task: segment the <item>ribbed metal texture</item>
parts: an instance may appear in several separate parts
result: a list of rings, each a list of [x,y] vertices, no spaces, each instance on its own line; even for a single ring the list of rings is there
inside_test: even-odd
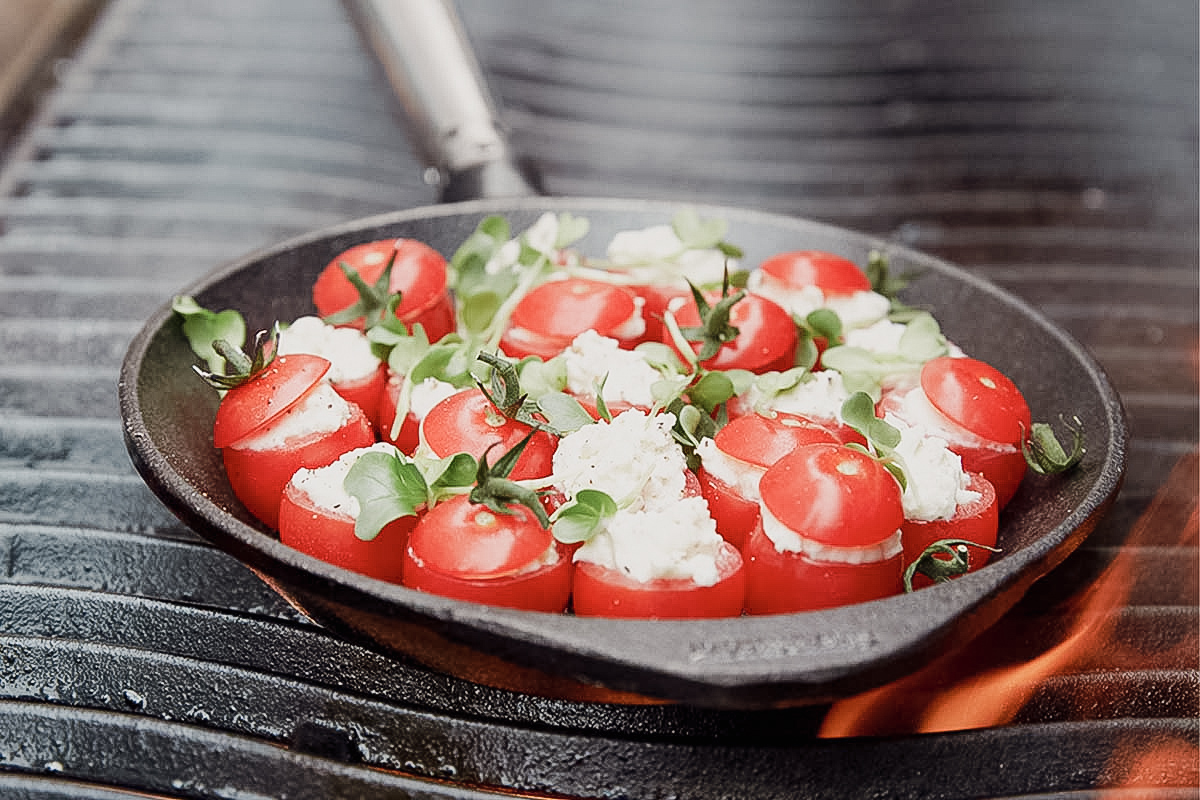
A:
[[[1060,665],[1012,714],[976,731],[914,734],[909,715],[940,686],[926,681],[869,738],[817,739],[827,708],[724,714],[684,708],[588,706],[541,700],[462,684],[338,641],[304,620],[237,562],[209,547],[165,512],[127,464],[114,389],[121,355],[143,320],[173,293],[222,262],[290,235],[355,217],[436,201],[405,139],[396,101],[335,0],[113,0],[0,175],[0,691],[0,792],[13,797],[118,797],[122,788],[159,796],[468,796],[464,785],[596,797],[932,797],[1077,796],[1139,782],[1119,753],[1165,753],[1144,779],[1170,797],[1194,797],[1199,688],[1196,506],[1198,286],[1197,239],[1197,7],[1191,2],[865,2],[764,0],[634,3],[611,0],[464,0],[459,4],[520,152],[535,161],[551,194],[682,198],[782,211],[884,235],[951,259],[1026,298],[1093,350],[1123,396],[1132,429],[1128,476],[1115,508],[1082,548],[947,673],[965,686],[994,666],[1020,666],[1050,654],[1077,628],[1092,588],[1118,581],[1123,591],[1103,612],[1109,639]]]

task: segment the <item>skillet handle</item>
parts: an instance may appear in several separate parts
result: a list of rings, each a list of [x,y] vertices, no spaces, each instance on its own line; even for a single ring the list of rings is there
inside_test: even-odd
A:
[[[343,0],[344,6],[385,71],[402,104],[413,142],[426,164],[438,171],[442,202],[508,196],[534,196],[542,193],[531,168],[517,161],[508,142],[480,68],[451,0]]]

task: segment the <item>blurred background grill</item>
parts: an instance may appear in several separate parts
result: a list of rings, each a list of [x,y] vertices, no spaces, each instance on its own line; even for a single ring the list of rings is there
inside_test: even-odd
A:
[[[178,290],[220,263],[311,228],[437,200],[406,140],[397,102],[336,0],[131,0],[13,3],[0,16],[6,53],[0,184],[0,704],[0,792],[16,797],[219,796],[461,796],[498,790],[594,797],[911,797],[1080,796],[1150,786],[1163,797],[1196,797],[1199,698],[1196,500],[1198,290],[1197,11],[1195,2],[986,2],[779,0],[625,3],[614,0],[462,0],[459,6],[519,152],[535,162],[551,194],[670,198],[760,207],[875,233],[948,258],[1022,296],[1092,349],[1123,396],[1132,434],[1126,483],[1113,510],[1082,548],[964,656],[936,664],[853,724],[837,727],[852,705],[737,714],[685,708],[575,705],[470,686],[338,641],[298,616],[253,575],[179,525],[145,489],[125,457],[114,387],[121,356],[143,320]],[[925,721],[948,687],[965,689],[959,702],[993,714],[931,726]],[[996,683],[992,670],[1050,663],[1034,677]],[[1082,629],[1085,646],[1063,654]]]

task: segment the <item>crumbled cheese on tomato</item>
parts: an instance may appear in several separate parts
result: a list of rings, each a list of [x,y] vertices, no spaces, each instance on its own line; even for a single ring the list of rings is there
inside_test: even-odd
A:
[[[428,377],[413,385],[409,400],[409,413],[418,421],[423,419],[436,404],[462,390],[452,384],[433,377]]]
[[[553,482],[570,500],[581,489],[594,489],[605,492],[622,508],[628,510],[658,509],[675,502],[684,495],[686,458],[669,432],[676,422],[673,414],[648,415],[639,409],[631,409],[615,416],[611,422],[602,420],[582,427],[560,439],[553,458]]]
[[[957,445],[989,447],[998,450],[1008,450],[1012,447],[985,440],[949,419],[935,408],[921,387],[917,386],[909,390],[885,395],[881,404],[886,414],[892,414],[908,425],[918,426]]]
[[[486,264],[484,269],[487,274],[498,274],[517,270],[523,244],[528,246],[552,260],[555,255],[555,245],[558,234],[558,216],[552,212],[544,212],[537,221],[520,235],[504,243]]]
[[[885,421],[897,428],[902,438],[891,454],[905,474],[906,484],[902,493],[902,502],[906,519],[922,521],[947,520],[954,516],[958,507],[979,499],[980,494],[967,488],[971,477],[962,469],[961,458],[950,450],[945,440],[930,434],[924,427],[906,424],[895,415],[885,415]]]
[[[325,358],[332,363],[326,378],[335,385],[368,377],[379,367],[381,360],[372,353],[370,343],[363,332],[355,328],[333,326],[314,316],[303,316],[281,330],[277,353],[281,355],[300,353],[314,354]]]
[[[332,433],[346,424],[352,416],[351,405],[335,391],[330,384],[322,381],[318,384],[303,398],[265,429],[236,443],[238,449],[259,451],[277,449],[284,446],[291,440],[323,433]]]
[[[705,501],[699,497],[685,497],[661,508],[634,511],[622,510],[608,520],[606,527],[576,551],[574,560],[595,563],[618,571],[640,583],[658,579],[689,579],[701,587],[715,585],[720,578],[717,560],[724,540],[718,533]]]
[[[785,525],[774,516],[765,505],[762,505],[760,518],[764,533],[774,544],[778,552],[788,552],[801,553],[811,560],[834,563],[855,564],[866,564],[887,560],[902,552],[901,531],[897,530],[876,544],[862,547],[841,547],[828,545],[805,538]]]
[[[771,299],[789,311],[802,317],[818,309],[826,308],[836,312],[845,329],[868,326],[887,316],[891,307],[891,301],[885,296],[873,291],[861,291],[846,295],[827,295],[818,287],[810,285],[799,287],[790,286],[756,269],[749,275],[748,289]]]
[[[649,407],[655,402],[650,388],[661,376],[646,360],[641,351],[621,349],[616,339],[602,336],[590,329],[577,336],[563,355],[566,370],[568,391],[579,396],[593,396],[598,383],[603,380],[603,397],[606,402],[625,402],[635,405]]]
[[[766,469],[730,456],[720,449],[712,438],[704,437],[697,446],[696,452],[701,461],[703,469],[709,474],[732,488],[745,499],[756,501],[760,500],[759,482]]]
[[[663,224],[642,229],[618,232],[609,243],[607,250],[608,259],[629,274],[632,279],[650,284],[673,282],[672,278],[680,276],[688,278],[694,283],[704,285],[721,283],[727,265],[730,272],[737,270],[737,263],[719,249],[686,249],[670,225]]]
[[[820,420],[841,420],[841,407],[850,395],[841,374],[834,370],[829,369],[812,372],[794,386],[767,399],[753,386],[746,394],[745,403],[756,410],[763,405],[770,410],[804,416]]]
[[[363,454],[371,452],[380,452],[391,455],[396,455],[400,452],[392,445],[384,442],[380,442],[370,446],[355,449],[341,455],[337,460],[326,466],[317,468],[300,468],[291,478],[291,485],[307,496],[312,505],[320,509],[343,514],[357,520],[360,509],[359,501],[345,490],[344,483],[348,472]]]

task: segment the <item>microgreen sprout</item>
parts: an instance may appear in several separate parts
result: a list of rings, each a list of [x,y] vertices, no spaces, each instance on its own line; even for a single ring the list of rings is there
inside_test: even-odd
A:
[[[1071,451],[1068,453],[1058,439],[1051,425],[1047,423],[1033,422],[1028,436],[1022,438],[1022,449],[1027,463],[1032,471],[1040,475],[1050,475],[1063,473],[1075,467],[1082,459],[1086,451],[1084,434],[1082,422],[1076,416],[1069,421],[1061,417],[1062,423],[1072,435]]]
[[[980,548],[998,554],[999,549],[967,540],[957,539],[942,539],[931,544],[905,570],[903,577],[905,592],[914,592],[913,580],[917,572],[929,578],[935,583],[944,583],[970,570],[970,547]]]

